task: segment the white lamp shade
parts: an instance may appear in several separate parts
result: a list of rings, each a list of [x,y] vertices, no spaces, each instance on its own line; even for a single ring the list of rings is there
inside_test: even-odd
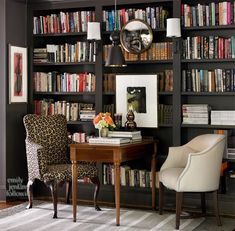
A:
[[[168,18],[167,21],[167,31],[166,36],[169,37],[181,37],[181,31],[180,18]]]
[[[99,22],[88,22],[87,27],[87,40],[101,40],[100,24]]]

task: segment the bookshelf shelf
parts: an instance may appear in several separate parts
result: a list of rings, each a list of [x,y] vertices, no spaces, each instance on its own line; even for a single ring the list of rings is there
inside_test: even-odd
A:
[[[34,40],[35,38],[50,37],[63,37],[78,36],[83,36],[87,34],[86,32],[71,32],[69,33],[55,33],[39,34],[34,34],[33,36]]]
[[[76,95],[74,96],[79,95],[95,95],[95,92],[34,92],[34,94],[35,96],[40,95],[56,95],[60,96],[59,95],[63,96]]]
[[[173,94],[173,92],[167,91],[162,91],[158,92],[158,95],[163,95],[168,96],[166,95],[172,96]]]
[[[216,129],[235,129],[235,125],[211,125],[195,124],[182,124],[181,127],[184,128],[201,128]]]
[[[112,96],[116,95],[116,93],[114,92],[103,92],[103,95]]]
[[[35,63],[32,65],[37,66],[69,66],[84,65],[95,65],[95,62],[60,62],[56,63],[52,62],[49,63],[49,62],[45,63]]]
[[[184,96],[235,96],[235,92],[182,92],[181,95]]]
[[[160,129],[162,126],[163,128],[166,127],[170,128],[174,125],[170,124],[164,124],[160,123],[159,125]]]
[[[70,125],[90,125],[88,124],[93,125],[92,121],[67,121],[67,124]]]
[[[189,27],[183,27],[182,30],[187,32],[188,31],[193,31],[208,30],[226,30],[235,29],[235,25],[221,25],[217,26],[205,26]]]
[[[231,62],[235,62],[235,59],[182,59],[181,62],[184,63],[224,63]]]
[[[140,60],[138,61],[126,61],[126,64],[134,64],[132,65],[139,64],[144,64],[142,65],[147,64],[156,64],[154,65],[159,64],[172,64],[173,62],[173,60]]]

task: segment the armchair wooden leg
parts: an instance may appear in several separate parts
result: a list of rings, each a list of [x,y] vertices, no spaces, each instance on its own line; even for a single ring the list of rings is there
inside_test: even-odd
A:
[[[53,218],[57,218],[57,186],[58,188],[57,182],[54,181],[50,183],[49,186],[50,187],[53,201],[54,213]]]
[[[219,214],[218,199],[218,191],[216,190],[214,191],[213,192],[213,198],[214,206],[215,214],[218,227],[219,226],[220,226],[222,225]]]
[[[178,231],[180,224],[180,217],[181,211],[182,201],[183,193],[181,192],[176,192],[176,228]]]
[[[159,181],[159,215],[162,215],[163,213],[164,198],[164,186],[161,181],[160,183]]]
[[[94,200],[94,204],[95,210],[100,211],[101,211],[101,210],[97,203],[97,200],[100,188],[100,182],[98,177],[93,177],[95,178],[91,178],[91,182],[94,184],[95,184]]]
[[[33,200],[33,181],[31,180],[29,180],[27,184],[27,190],[28,200],[29,202],[26,208],[28,209],[32,208]]]
[[[201,205],[202,215],[205,216],[206,216],[206,205],[205,194],[206,196],[205,192],[202,192],[201,195]]]
[[[71,189],[72,183],[71,181],[66,181],[66,204],[69,204],[70,202]]]

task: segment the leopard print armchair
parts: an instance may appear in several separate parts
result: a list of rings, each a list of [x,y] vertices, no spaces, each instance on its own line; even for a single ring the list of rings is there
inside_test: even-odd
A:
[[[26,138],[25,142],[26,146],[27,163],[28,169],[28,179],[27,190],[29,202],[27,208],[32,208],[33,195],[32,190],[33,183],[36,178],[44,182],[50,187],[53,199],[54,210],[54,214],[53,218],[57,218],[57,190],[58,184],[60,185],[64,182],[66,182],[66,202],[69,203],[69,197],[71,186],[72,177],[71,164],[69,159],[68,150],[69,139],[67,133],[67,122],[65,116],[61,115],[43,116],[32,114],[24,115],[23,121],[26,131]],[[97,204],[97,198],[100,186],[96,164],[93,162],[80,162],[77,169],[78,179],[88,178],[95,184],[94,203],[96,210],[101,210]]]

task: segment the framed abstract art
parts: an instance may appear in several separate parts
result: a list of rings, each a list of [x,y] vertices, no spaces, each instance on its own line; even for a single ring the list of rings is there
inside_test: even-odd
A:
[[[27,79],[28,81],[27,72],[27,48],[23,47],[13,46],[9,43],[9,103],[26,103],[27,101]]]

